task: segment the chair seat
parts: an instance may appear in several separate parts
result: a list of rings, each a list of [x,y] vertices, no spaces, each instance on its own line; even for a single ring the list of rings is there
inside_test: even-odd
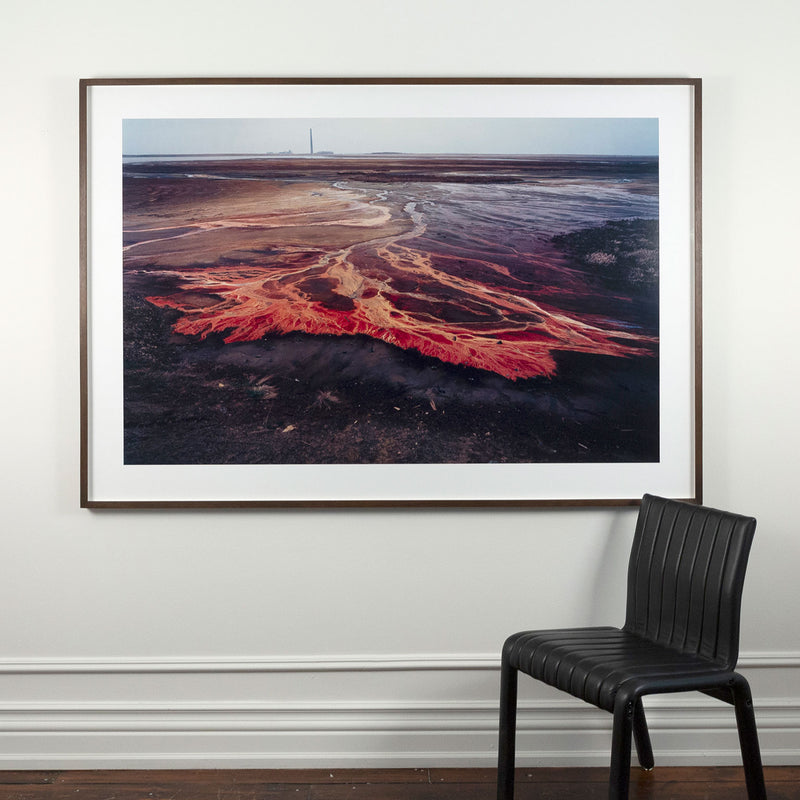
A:
[[[704,657],[666,647],[624,630],[612,627],[588,627],[582,628],[528,631],[515,634],[507,639],[505,651],[510,666],[536,679],[610,712],[614,711],[614,700],[620,687],[635,688],[638,693],[680,691],[689,677],[707,682],[722,681],[731,673],[725,666]]]

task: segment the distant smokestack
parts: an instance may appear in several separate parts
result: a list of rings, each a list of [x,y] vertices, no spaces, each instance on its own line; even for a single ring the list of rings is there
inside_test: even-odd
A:
[[[313,146],[313,129],[310,128],[309,131],[310,150],[310,154],[313,155],[314,151]]]

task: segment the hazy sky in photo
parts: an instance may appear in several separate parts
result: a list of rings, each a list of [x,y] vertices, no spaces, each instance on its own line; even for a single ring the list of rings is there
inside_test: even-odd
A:
[[[219,154],[261,154],[291,151],[295,154],[309,153],[309,130],[313,129],[314,152],[331,151],[337,154],[353,154],[383,152],[458,154],[547,154],[654,156],[658,154],[658,118],[377,118],[207,119],[182,118],[178,119],[123,119],[123,155]]]

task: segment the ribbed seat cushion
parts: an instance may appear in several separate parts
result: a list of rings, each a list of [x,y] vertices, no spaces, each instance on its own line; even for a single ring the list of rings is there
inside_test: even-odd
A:
[[[668,684],[671,675],[695,675],[699,677],[726,673],[725,665],[692,653],[686,654],[617,628],[609,627],[590,627],[569,629],[530,631],[514,634],[506,642],[506,652],[509,664],[520,671],[607,711],[613,712],[615,697],[620,686],[630,681],[644,681],[652,686],[662,680]]]

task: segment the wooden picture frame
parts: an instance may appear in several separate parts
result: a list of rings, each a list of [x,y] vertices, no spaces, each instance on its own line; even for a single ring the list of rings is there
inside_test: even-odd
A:
[[[81,369],[81,506],[91,508],[633,505],[647,492],[700,502],[702,494],[701,305],[701,81],[697,79],[87,79],[80,81]]]

